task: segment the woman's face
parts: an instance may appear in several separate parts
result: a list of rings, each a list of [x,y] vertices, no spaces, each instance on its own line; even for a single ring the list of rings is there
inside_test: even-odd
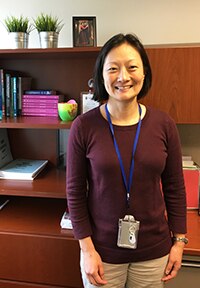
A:
[[[139,93],[142,88],[144,79],[144,70],[142,60],[137,50],[127,43],[124,43],[112,49],[108,54],[105,59],[103,67],[103,76],[105,88],[109,95],[109,98],[113,97],[112,98],[118,101],[126,101],[135,98]]]

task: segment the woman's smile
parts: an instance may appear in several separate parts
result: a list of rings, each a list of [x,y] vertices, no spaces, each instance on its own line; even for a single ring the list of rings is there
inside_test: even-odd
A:
[[[120,91],[128,91],[131,87],[132,89],[133,85],[126,85],[124,86],[115,86],[115,90],[116,89]]]

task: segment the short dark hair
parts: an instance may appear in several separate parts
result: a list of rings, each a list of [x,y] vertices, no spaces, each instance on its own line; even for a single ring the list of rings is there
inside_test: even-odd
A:
[[[102,48],[98,56],[95,64],[93,80],[94,80],[94,100],[101,102],[108,99],[109,96],[105,88],[103,81],[103,66],[107,55],[113,48],[118,46],[126,42],[132,46],[137,50],[140,55],[143,64],[145,77],[144,80],[143,86],[137,97],[138,100],[145,96],[149,90],[151,86],[152,80],[152,75],[151,68],[148,57],[144,48],[144,47],[136,35],[132,34],[127,34],[125,35],[120,33],[114,36],[107,41]]]

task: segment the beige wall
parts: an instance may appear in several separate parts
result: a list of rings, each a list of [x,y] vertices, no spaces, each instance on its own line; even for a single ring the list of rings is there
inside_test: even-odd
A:
[[[0,0],[0,48],[7,48],[9,44],[6,30],[2,23],[5,18],[10,15],[18,16],[23,15],[29,17],[31,20],[41,12],[48,13],[58,16],[64,21],[65,25],[60,34],[59,46],[72,46],[72,16],[97,16],[97,44],[101,45],[112,35],[121,32],[134,32],[141,38],[144,44],[167,43],[199,42],[200,36],[200,0],[142,0],[92,0],[50,0],[46,1],[36,0]],[[37,32],[33,31],[30,35],[29,47],[39,47],[39,42]]]

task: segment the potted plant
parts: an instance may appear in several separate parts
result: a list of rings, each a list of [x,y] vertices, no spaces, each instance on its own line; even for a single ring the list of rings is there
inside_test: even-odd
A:
[[[28,46],[28,42],[29,34],[33,29],[33,28],[32,24],[29,23],[29,19],[27,17],[23,17],[22,15],[19,17],[11,16],[6,18],[4,21],[5,26],[12,40],[13,46],[13,48],[27,48]]]
[[[40,15],[35,18],[37,19],[33,19],[34,23],[33,25],[38,32],[39,33],[40,41],[41,48],[56,48],[58,45],[58,37],[60,32],[64,25],[62,22],[62,20],[59,20],[58,17],[47,14],[41,13]]]

